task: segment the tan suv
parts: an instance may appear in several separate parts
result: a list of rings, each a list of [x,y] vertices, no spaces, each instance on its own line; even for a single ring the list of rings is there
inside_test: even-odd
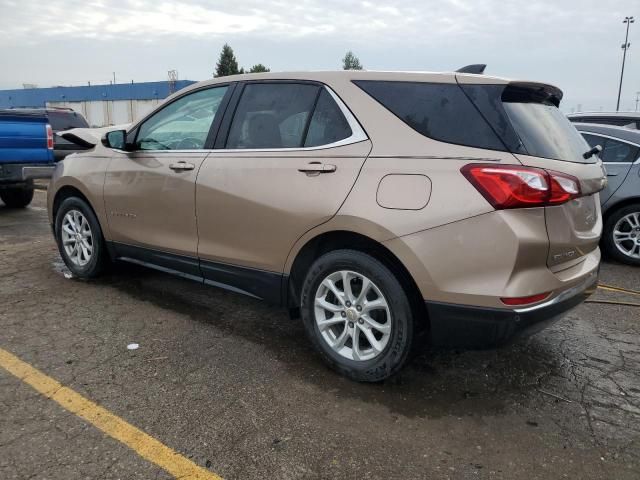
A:
[[[111,259],[133,262],[282,305],[301,316],[310,339],[326,362],[337,371],[359,381],[379,381],[399,371],[415,345],[428,339],[435,344],[478,346],[503,343],[518,333],[540,327],[583,300],[595,288],[600,258],[598,243],[602,226],[598,193],[605,184],[602,163],[557,107],[563,93],[553,86],[470,74],[347,72],[273,73],[227,77],[198,83],[171,96],[153,112],[128,130],[111,131],[88,152],[71,155],[58,165],[49,190],[48,211],[60,252],[69,269],[80,278],[96,277]],[[91,144],[87,132],[71,131],[64,136]]]

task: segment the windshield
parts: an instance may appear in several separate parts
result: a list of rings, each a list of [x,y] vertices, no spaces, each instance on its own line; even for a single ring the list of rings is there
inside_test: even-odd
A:
[[[587,143],[561,111],[554,105],[544,103],[522,102],[503,102],[503,106],[513,127],[521,141],[528,155],[582,163],[594,163],[598,160],[596,155],[584,160],[583,155],[589,148]]]

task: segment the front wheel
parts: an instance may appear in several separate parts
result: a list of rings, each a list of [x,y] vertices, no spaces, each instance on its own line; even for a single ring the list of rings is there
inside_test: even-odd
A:
[[[87,279],[98,276],[103,270],[105,265],[108,261],[108,255],[98,220],[89,205],[82,199],[75,197],[71,197],[64,200],[58,209],[55,220],[55,234],[59,250],[63,260],[72,273],[78,277]]]
[[[303,285],[301,297],[301,313],[307,334],[325,362],[334,370],[356,381],[374,382],[383,380],[398,372],[406,362],[412,349],[414,337],[414,316],[406,293],[395,275],[384,265],[376,259],[362,252],[350,250],[338,250],[326,254],[316,260],[309,270]]]
[[[0,199],[5,203],[7,207],[14,208],[23,208],[30,204],[34,195],[34,188],[32,187],[22,187],[8,188],[0,190]]]
[[[605,223],[603,235],[603,246],[606,253],[613,258],[623,263],[631,265],[640,265],[640,203],[635,203],[619,209],[611,214]]]

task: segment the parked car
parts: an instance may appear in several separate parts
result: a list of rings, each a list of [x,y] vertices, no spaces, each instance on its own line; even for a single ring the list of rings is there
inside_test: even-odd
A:
[[[54,151],[55,161],[60,161],[66,156],[72,153],[85,150],[84,148],[55,134],[59,132],[77,128],[89,128],[87,121],[81,113],[77,112],[70,108],[56,107],[54,108],[45,108],[13,109],[13,111],[20,112],[38,114],[46,116],[54,134]]]
[[[590,148],[557,107],[563,94],[557,87],[535,82],[515,82],[481,75],[344,71],[340,72],[241,75],[201,82],[174,94],[141,121],[126,130],[112,130],[88,152],[70,155],[57,165],[48,194],[49,217],[63,261],[78,278],[95,278],[112,259],[129,261],[286,306],[300,314],[310,340],[331,367],[357,381],[379,381],[399,371],[414,347],[428,335],[431,343],[479,346],[500,344],[520,333],[537,330],[586,298],[596,287],[600,257],[599,242],[602,226],[598,193],[606,182],[601,160],[586,152]]]
[[[581,112],[566,115],[570,120],[570,121],[578,123],[592,123],[626,127],[627,128],[640,130],[640,112]]]
[[[607,172],[608,182],[607,188],[600,195],[604,224],[602,243],[604,251],[617,260],[632,265],[640,265],[640,131],[606,125],[586,124],[576,124],[576,127],[592,147],[600,145],[603,149],[600,155]]]
[[[54,168],[53,132],[46,115],[39,112],[34,112],[10,110],[0,110],[0,199],[9,207],[16,208],[28,206],[33,197],[33,178],[50,178]]]

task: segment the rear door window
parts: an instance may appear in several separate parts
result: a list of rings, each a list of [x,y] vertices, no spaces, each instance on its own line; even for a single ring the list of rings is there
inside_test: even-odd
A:
[[[461,145],[494,150],[507,150],[505,145],[457,84],[447,84],[393,81],[354,81],[354,83],[398,117],[402,121],[422,135],[439,141]]]
[[[352,135],[352,131],[347,120],[329,92],[325,89],[323,89],[317,102],[308,130],[304,145],[306,147],[311,147],[331,144],[346,139]]]
[[[230,128],[225,149],[260,149],[283,148],[299,148],[303,146],[308,123],[319,93],[320,87],[313,84],[291,83],[251,83],[246,85],[237,106]]]

